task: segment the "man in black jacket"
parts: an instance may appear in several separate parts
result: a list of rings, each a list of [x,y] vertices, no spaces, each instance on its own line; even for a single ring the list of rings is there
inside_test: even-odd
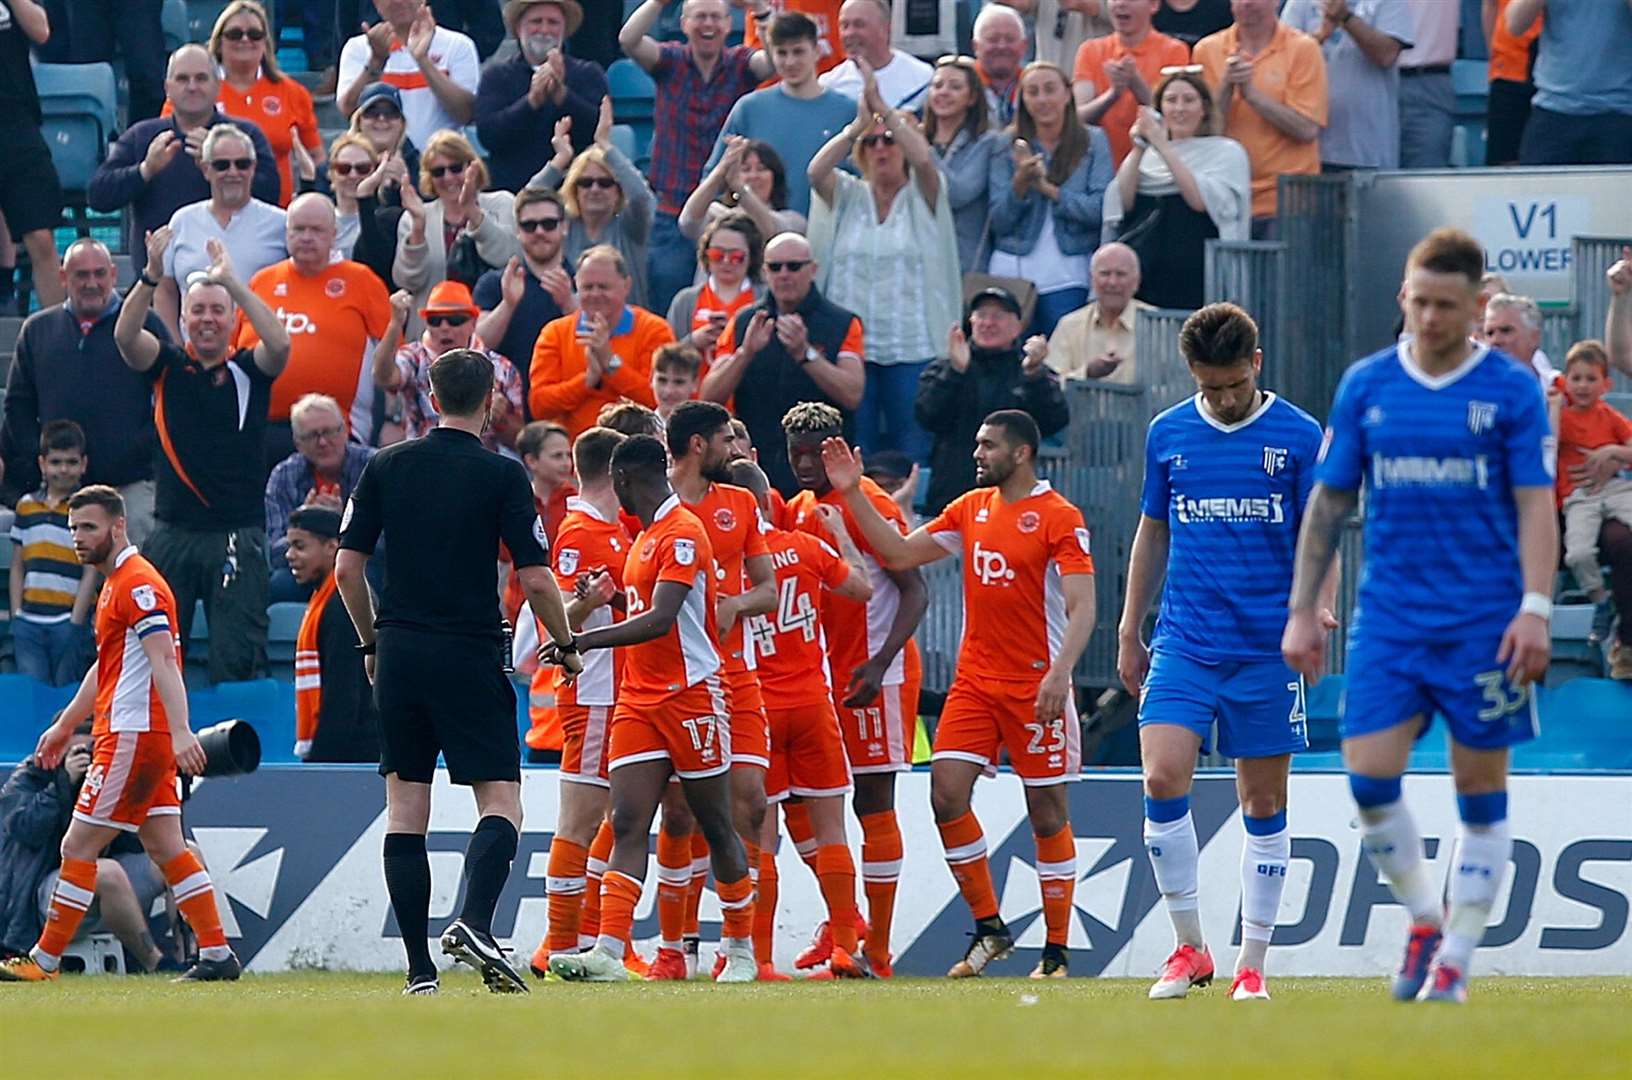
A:
[[[592,144],[602,99],[609,92],[605,72],[596,63],[565,55],[564,45],[583,21],[583,11],[577,0],[510,0],[503,9],[507,26],[520,50],[507,60],[495,60],[482,72],[474,111],[478,135],[488,153],[493,190],[520,191],[554,154],[551,143],[557,122],[564,117],[572,118],[571,136],[576,153]]]
[[[972,453],[976,432],[987,415],[1001,409],[1021,409],[1032,416],[1045,439],[1069,425],[1069,407],[1055,375],[1044,365],[1048,341],[1038,334],[1021,345],[1021,304],[1009,290],[994,286],[982,290],[969,300],[967,327],[954,327],[949,335],[948,356],[934,360],[921,375],[914,411],[920,425],[934,437],[926,512],[933,516],[954,498],[974,487],[975,469]]]

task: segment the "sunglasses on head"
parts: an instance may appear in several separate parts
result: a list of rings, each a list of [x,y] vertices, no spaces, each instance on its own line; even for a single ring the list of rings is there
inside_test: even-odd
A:
[[[975,58],[966,55],[954,54],[947,54],[938,58],[935,63],[935,67],[955,66],[975,69],[977,65]]]
[[[463,326],[473,318],[467,313],[446,313],[444,314],[430,314],[425,317],[426,325],[433,328],[454,327]]]
[[[859,145],[866,150],[881,145],[894,145],[895,141],[893,133],[886,131],[881,133],[875,133],[864,136],[859,140]]]
[[[460,175],[465,171],[466,164],[462,162],[455,162],[445,165],[433,166],[428,169],[430,176],[435,179],[440,179],[449,174]]]
[[[1159,74],[1163,77],[1180,74],[1191,75],[1203,75],[1204,67],[1198,64],[1182,65],[1165,66],[1159,69]]]
[[[242,158],[230,158],[212,159],[209,164],[213,171],[220,173],[224,173],[231,169],[243,172],[251,171],[254,167],[255,162],[253,158],[244,157]]]
[[[603,189],[611,189],[617,186],[617,179],[610,177],[581,177],[576,182],[576,187],[581,190],[596,187]]]
[[[370,163],[361,163],[331,162],[329,169],[332,176],[345,177],[355,174],[359,176],[367,176],[375,166]]]
[[[725,263],[729,265],[742,265],[748,260],[748,252],[744,250],[731,250],[711,247],[706,250],[706,257],[711,261]]]
[[[558,217],[540,218],[520,220],[516,223],[521,231],[529,234],[541,230],[545,232],[554,232],[561,224],[563,219]]]
[[[810,264],[812,260],[806,259],[801,260],[769,261],[765,263],[766,268],[773,273],[790,272],[797,272],[802,270]]]
[[[225,40],[239,42],[247,39],[253,42],[260,42],[265,39],[266,33],[263,29],[256,27],[247,28],[233,27],[223,31],[222,36]]]

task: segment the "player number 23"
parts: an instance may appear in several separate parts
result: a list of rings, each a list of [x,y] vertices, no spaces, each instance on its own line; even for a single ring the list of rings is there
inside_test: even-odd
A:
[[[1477,713],[1477,720],[1484,722],[1490,722],[1519,711],[1529,701],[1529,687],[1514,687],[1509,684],[1502,669],[1476,674],[1474,681],[1481,691],[1486,706]]]
[[[1063,718],[1056,718],[1046,723],[1025,723],[1025,728],[1030,735],[1026,748],[1027,754],[1057,753],[1065,748],[1065,722]],[[1048,745],[1044,745],[1044,738],[1049,738]]]

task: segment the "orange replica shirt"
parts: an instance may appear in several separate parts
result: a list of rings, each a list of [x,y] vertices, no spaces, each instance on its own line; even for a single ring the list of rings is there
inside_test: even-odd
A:
[[[816,25],[818,33],[818,74],[827,72],[844,61],[845,54],[839,34],[839,13],[844,0],[771,0],[770,5],[778,15],[790,10],[807,15]],[[745,23],[744,44],[750,48],[770,48],[761,40],[756,19],[750,14]],[[771,85],[779,80],[774,76],[761,85]]]
[[[141,639],[161,631],[170,633],[179,653],[179,637],[175,598],[168,584],[150,562],[140,555],[134,546],[127,546],[115,560],[115,568],[101,589],[95,616],[95,636],[97,651],[97,691],[94,705],[93,734],[98,737],[117,732],[169,732],[168,722]]]
[[[728,328],[737,312],[755,302],[754,290],[745,284],[734,299],[728,302],[720,299],[713,289],[711,279],[704,282],[697,297],[690,330],[697,331],[708,326],[711,315],[724,314]],[[703,355],[703,363],[699,373],[699,384],[706,375],[713,359],[721,354],[716,341],[716,348]]]
[[[757,500],[749,490],[736,486],[714,483],[699,502],[686,506],[701,521],[709,536],[716,568],[715,584],[720,595],[739,595],[749,587],[745,564],[748,557],[768,554],[769,550],[762,532]],[[738,619],[725,641],[725,670],[730,673],[742,673],[755,669],[755,656],[744,635],[744,620]]]
[[[1560,503],[1571,494],[1576,482],[1570,477],[1569,469],[1583,464],[1591,451],[1607,445],[1625,445],[1632,441],[1632,422],[1601,399],[1587,408],[1581,409],[1566,403],[1560,412],[1556,477],[1556,494]]]
[[[1506,28],[1505,11],[1513,0],[1497,0],[1494,29],[1491,42],[1488,70],[1489,79],[1526,83],[1531,81],[1531,46],[1543,29],[1545,15],[1537,17],[1523,35],[1515,36]]]
[[[251,278],[249,288],[275,311],[290,335],[291,352],[288,365],[272,385],[268,419],[287,422],[293,403],[310,392],[331,395],[347,414],[351,430],[366,439],[372,429],[373,386],[371,372],[371,352],[390,324],[391,312],[389,294],[380,279],[363,264],[347,260],[331,264],[312,277],[299,274],[290,258],[262,269]],[[260,340],[247,319],[241,321],[237,347],[253,349]]]
[[[573,439],[593,425],[603,406],[628,399],[654,409],[656,404],[650,385],[652,355],[658,347],[674,339],[666,320],[648,311],[630,305],[613,331],[610,347],[619,364],[616,370],[605,373],[597,387],[590,388],[587,381],[588,358],[577,340],[581,313],[569,314],[546,324],[536,342],[528,373],[530,387],[529,405],[533,419],[553,421],[565,427]]]
[[[671,496],[659,509],[653,523],[635,539],[624,564],[623,579],[626,602],[626,618],[634,618],[650,608],[658,583],[677,582],[690,589],[669,632],[655,639],[626,648],[619,706],[654,706],[721,671],[715,620],[716,589],[713,577],[714,557],[707,532],[696,516],[680,504],[679,496]]]
[[[1080,46],[1075,59],[1073,81],[1091,81],[1095,97],[1104,92],[1112,83],[1105,67],[1108,62],[1132,55],[1141,78],[1153,91],[1161,79],[1160,69],[1167,66],[1180,66],[1190,63],[1190,50],[1184,42],[1151,29],[1139,46],[1131,47],[1124,46],[1117,34],[1086,41]],[[1138,116],[1139,103],[1130,92],[1124,92],[1108,107],[1097,124],[1104,129],[1112,150],[1115,163],[1118,167],[1132,148],[1130,131]]]
[[[819,499],[811,490],[800,491],[788,502],[786,514],[790,527],[825,540],[827,533],[814,508],[820,502],[840,509],[847,531],[860,552],[873,589],[872,598],[864,604],[828,592],[822,599],[822,618],[828,641],[827,651],[834,685],[843,690],[855,669],[868,660],[883,646],[899,609],[899,591],[882,566],[876,552],[858,526],[841,493],[831,489]],[[862,477],[862,489],[879,513],[904,535],[908,532],[904,515],[892,498],[870,478]],[[906,648],[893,659],[882,683],[887,687],[903,683]]]
[[[825,702],[831,698],[821,614],[824,594],[842,585],[852,570],[834,548],[809,533],[777,530],[766,535],[776,573],[777,607],[771,612],[749,618],[761,685],[765,698],[779,709]]]
[[[953,501],[926,527],[933,538],[949,551],[963,556],[964,630],[958,660],[959,675],[1005,681],[1040,681],[1057,655],[1067,620],[1061,579],[1066,575],[1094,573],[1089,534],[1079,509],[1041,480],[1027,497],[1007,504],[996,487],[977,488]]]
[[[263,75],[245,91],[240,92],[223,78],[218,101],[222,112],[232,117],[254,122],[265,135],[274,153],[280,178],[280,194],[278,205],[286,208],[295,194],[291,153],[296,140],[315,156],[322,142],[311,93],[301,84],[288,76],[276,83]],[[160,113],[164,116],[171,116],[173,109],[168,99]]]
[[[605,520],[591,503],[572,497],[553,545],[552,569],[564,598],[572,597],[577,579],[581,574],[610,571],[615,586],[622,592],[624,567],[631,548],[631,541],[619,520]],[[567,682],[561,669],[556,669],[554,685],[557,705],[609,706],[615,703],[619,672],[622,666],[614,650],[594,650],[584,655],[584,671],[573,681]],[[588,630],[611,625],[625,617],[608,604],[590,613],[580,629]],[[540,624],[540,641],[549,637]]]
[[[1273,100],[1294,109],[1324,128],[1328,119],[1328,95],[1326,71],[1320,47],[1313,38],[1280,22],[1266,49],[1253,58],[1252,85]],[[1247,152],[1252,172],[1252,217],[1274,216],[1277,204],[1277,177],[1282,174],[1319,174],[1319,139],[1304,143],[1285,135],[1235,93],[1226,116],[1224,134],[1240,142]],[[1205,78],[1214,89],[1215,100],[1220,96],[1227,57],[1241,52],[1236,27],[1231,27],[1202,39],[1194,48],[1194,61],[1203,67]]]

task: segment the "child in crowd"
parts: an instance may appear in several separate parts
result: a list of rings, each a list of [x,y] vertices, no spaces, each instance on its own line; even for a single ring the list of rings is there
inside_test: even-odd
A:
[[[20,498],[10,536],[16,548],[10,580],[10,609],[17,671],[53,686],[77,685],[90,663],[93,647],[89,629],[97,587],[97,572],[78,563],[67,521],[67,501],[81,486],[88,462],[84,431],[72,420],[53,420],[43,427],[38,458],[43,482],[40,491]]]
[[[653,355],[651,384],[657,407],[656,411],[665,423],[676,407],[684,402],[695,398],[700,384],[702,359],[696,348],[680,342],[672,342],[659,347]]]
[[[1598,539],[1604,520],[1612,518],[1632,527],[1632,482],[1623,471],[1632,466],[1632,422],[1602,399],[1611,384],[1607,352],[1600,341],[1588,340],[1576,343],[1567,354],[1564,372],[1564,401],[1559,420],[1556,489],[1564,520],[1564,560],[1579,584],[1598,607],[1594,630],[1600,641],[1607,637],[1613,613],[1600,565]]]

